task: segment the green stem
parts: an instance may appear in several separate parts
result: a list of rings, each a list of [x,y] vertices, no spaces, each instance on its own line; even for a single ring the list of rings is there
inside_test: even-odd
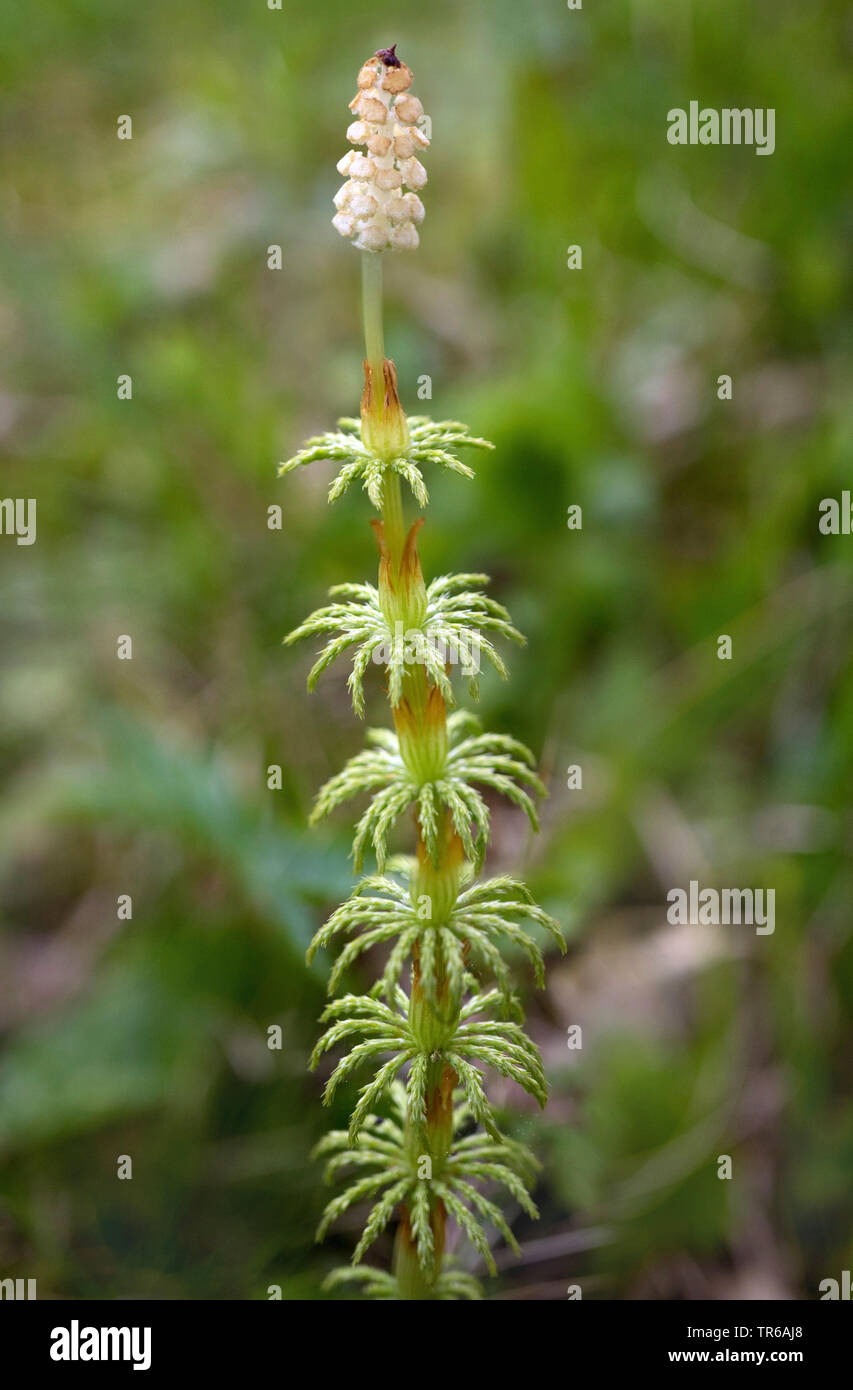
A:
[[[408,1213],[405,1213],[397,1229],[392,1265],[397,1284],[397,1292],[400,1299],[407,1301],[427,1301],[433,1298],[432,1286],[420,1265],[415,1242],[409,1224]]]
[[[386,469],[382,485],[382,516],[385,540],[391,560],[392,574],[398,573],[406,535],[400,476]]]
[[[424,1115],[408,1115],[405,1129],[405,1141],[410,1162],[417,1167],[420,1176],[424,1159],[429,1159],[429,1169],[422,1174],[422,1181],[440,1177],[453,1142],[453,1090],[458,1078],[442,1055],[441,1048],[453,1033],[458,1019],[460,1001],[448,994],[441,962],[437,962],[437,996],[434,1003],[424,995],[420,981],[419,956],[416,950],[412,963],[412,977],[409,1019],[422,1048],[430,1054],[426,1079]],[[396,1234],[393,1264],[399,1297],[405,1300],[430,1300],[435,1298],[435,1283],[441,1271],[446,1213],[442,1202],[434,1197],[431,1204],[431,1221],[435,1254],[434,1267],[429,1275],[421,1268],[411,1230],[408,1212],[404,1211]],[[437,865],[432,865],[425,853],[419,835],[418,856],[420,867],[415,892],[429,894],[435,921],[443,921],[458,893],[458,862],[449,850],[448,827],[446,823],[441,829],[442,848]]]
[[[373,371],[375,383],[381,383],[383,378],[384,343],[383,322],[383,276],[382,253],[363,251],[362,256],[362,315],[365,341],[366,357]]]
[[[430,1063],[426,1100],[426,1120],[409,1118],[406,1125],[407,1143],[430,1158],[436,1175],[444,1162],[451,1142],[452,1098],[441,1086],[445,1067],[439,1058]],[[432,1221],[437,1255],[433,1279],[428,1278],[420,1266],[407,1212],[403,1212],[395,1240],[394,1267],[400,1297],[407,1300],[432,1299],[434,1281],[440,1269],[445,1217],[442,1205],[433,1203]],[[384,337],[383,328],[382,255],[377,253],[362,252],[362,312],[366,357],[371,369],[375,393],[380,401],[384,374]],[[387,468],[383,481],[382,514],[384,537],[389,553],[393,575],[398,574],[406,535],[400,477]],[[406,675],[404,686],[405,694],[425,742],[429,737],[425,724],[428,684],[425,669],[419,665]],[[458,887],[450,864],[442,863],[435,870],[436,882],[440,887],[439,899],[454,897]],[[417,964],[413,962],[413,991],[420,993]],[[430,1012],[432,1007],[424,1000],[420,1006]]]
[[[381,402],[384,355],[383,304],[383,254],[364,251],[362,255],[362,314],[366,357],[371,367],[375,393]],[[383,481],[383,502],[382,511],[385,539],[388,546],[394,572],[398,569],[405,540],[405,527],[401,489],[399,476],[388,471]]]

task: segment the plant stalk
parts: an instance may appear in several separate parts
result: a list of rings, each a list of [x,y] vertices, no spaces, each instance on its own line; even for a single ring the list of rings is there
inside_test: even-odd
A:
[[[372,368],[375,381],[381,382],[384,356],[383,307],[383,273],[382,254],[364,251],[361,255],[362,265],[362,311],[366,357]]]
[[[369,365],[372,378],[375,410],[384,415],[384,358],[383,295],[383,254],[364,251],[361,255],[362,267],[362,315],[366,359]],[[394,573],[398,570],[405,540],[405,530],[401,487],[399,476],[389,471],[383,482],[383,501],[382,512],[385,539]]]
[[[456,1080],[454,1071],[439,1060],[430,1063],[426,1095],[425,1118],[409,1116],[406,1127],[406,1142],[415,1165],[428,1158],[432,1176],[438,1176],[452,1140],[452,1092]],[[443,1203],[434,1200],[430,1206],[435,1250],[435,1266],[429,1277],[420,1266],[408,1209],[403,1205],[395,1239],[393,1266],[401,1299],[427,1300],[433,1297],[433,1287],[440,1271],[444,1242],[445,1214]],[[383,379],[384,349],[382,273],[382,254],[362,252],[362,311],[366,356],[371,369],[375,393]],[[383,481],[382,514],[383,534],[391,562],[392,577],[398,577],[406,533],[400,476],[388,470]],[[414,722],[413,741],[426,743],[430,737],[426,727],[428,683],[424,666],[417,665],[405,676],[403,694]],[[448,851],[449,839],[442,833],[438,861],[430,869],[430,897],[444,905],[455,900],[457,891],[456,872]],[[425,1025],[440,1028],[447,1025],[447,1019],[436,1015],[431,1003],[424,999],[420,984],[418,962],[412,961],[412,1001]],[[426,854],[418,826],[417,852],[420,857]]]

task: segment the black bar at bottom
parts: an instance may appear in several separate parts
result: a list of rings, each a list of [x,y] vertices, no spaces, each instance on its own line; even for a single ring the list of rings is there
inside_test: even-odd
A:
[[[685,1303],[574,1301],[509,1305],[507,1301],[424,1306],[361,1302],[184,1302],[50,1301],[0,1302],[0,1343],[5,1363],[21,1371],[68,1379],[128,1375],[144,1384],[185,1371],[226,1376],[269,1367],[285,1373],[296,1369],[327,1378],[351,1359],[357,1368],[368,1349],[372,1358],[399,1346],[402,1357],[427,1336],[433,1364],[442,1327],[467,1339],[478,1377],[491,1367],[505,1379],[510,1365],[535,1368],[545,1353],[563,1364],[567,1375],[586,1361],[602,1371],[690,1370],[706,1366],[749,1366],[758,1374],[786,1365],[814,1375],[845,1362],[853,1321],[851,1302],[697,1302]]]

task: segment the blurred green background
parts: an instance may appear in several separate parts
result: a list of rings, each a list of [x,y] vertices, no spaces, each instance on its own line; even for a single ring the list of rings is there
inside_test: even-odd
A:
[[[362,494],[326,508],[324,465],[279,483],[275,467],[309,434],[356,410],[361,384],[357,257],[329,225],[355,72],[366,55],[396,40],[434,125],[421,249],[386,266],[386,332],[407,409],[463,419],[498,444],[471,482],[435,475],[422,553],[426,573],[484,568],[529,639],[506,684],[485,677],[483,719],[532,743],[551,787],[541,835],[532,843],[517,812],[495,805],[492,868],[521,871],[572,938],[539,996],[520,966],[531,1030],[546,1056],[553,1098],[543,1117],[509,1089],[492,1088],[512,1127],[543,1156],[539,1224],[515,1219],[523,1258],[504,1257],[490,1297],[556,1299],[579,1282],[586,1298],[816,1297],[818,1282],[853,1266],[852,608],[851,538],[818,533],[819,500],[851,487],[850,12],[847,3],[604,0],[573,13],[559,0],[437,0],[423,6],[331,0],[270,11],[263,0],[45,0],[36,7],[4,6],[0,26],[4,160],[0,286],[2,496],[38,499],[37,544],[0,537],[0,763],[4,784],[0,831],[0,1276],[37,1277],[39,1297],[267,1298],[319,1298],[322,1275],[350,1251],[358,1214],[318,1248],[311,1235],[326,1194],[308,1151],[334,1119],[319,1105],[322,1079],[306,1073],[329,962],[305,970],[304,943],[350,884],[348,820],[308,833],[311,794],[362,742],[338,669],[307,699],[308,648],[284,652],[279,642],[337,581],[373,577],[376,556]],[[666,892],[689,881],[776,889],[776,933],[667,925]],[[776,152],[668,146],[665,113],[690,102],[776,109]],[[387,720],[379,678],[373,677],[370,721]],[[116,660],[118,635],[133,636],[133,661]],[[717,1155],[732,1155],[734,1179],[717,1180]],[[568,245],[583,246],[583,270],[566,269]],[[733,661],[716,659],[719,634],[732,635]],[[115,138],[121,114],[133,116],[133,141]],[[566,528],[569,505],[583,506],[583,531]],[[118,895],[132,895],[133,920],[117,920]],[[115,1177],[120,1154],[133,1157],[133,1181]],[[283,270],[267,269],[268,245],[283,246]],[[267,791],[266,766],[278,763],[284,787]],[[582,765],[583,790],[567,789],[568,765]],[[132,375],[133,401],[116,398],[121,373]],[[416,399],[421,375],[433,378],[432,404]],[[733,376],[733,400],[716,398],[721,373]],[[583,1026],[583,1050],[566,1047],[569,1025]],[[284,507],[282,530],[267,528],[267,507]],[[284,1028],[281,1052],[265,1046],[273,1023]]]

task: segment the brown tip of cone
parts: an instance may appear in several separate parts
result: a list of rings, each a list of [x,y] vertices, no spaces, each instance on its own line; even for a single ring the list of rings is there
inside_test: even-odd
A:
[[[398,379],[396,366],[393,360],[384,357],[383,362],[383,405],[385,409],[392,407],[401,408],[398,391]],[[362,400],[362,411],[371,410],[374,405],[374,378],[373,366],[369,359],[363,359],[364,389]]]
[[[383,403],[386,410],[393,407],[401,409],[398,391],[398,382],[396,365],[391,359],[383,358]]]
[[[400,571],[402,575],[419,571],[420,566],[417,548],[417,537],[420,530],[426,522],[422,516],[414,522],[408,532],[404,545],[401,557]]]
[[[447,712],[447,707],[445,699],[441,691],[437,685],[430,685],[426,703],[423,722],[425,728],[436,727],[442,727],[446,724]]]
[[[379,578],[381,587],[386,586],[392,593],[397,594],[407,585],[413,582],[422,585],[423,577],[417,547],[417,536],[424,523],[424,518],[418,518],[412,525],[407,534],[396,571],[392,568],[392,558],[385,539],[385,530],[383,520],[371,519],[370,524],[374,532],[380,559]]]
[[[363,363],[364,381],[364,385],[361,403],[361,413],[363,417],[371,412],[373,408],[373,372],[372,365],[368,359],[364,359]]]
[[[364,386],[361,403],[362,439],[367,446],[383,457],[389,458],[404,453],[409,443],[407,420],[399,398],[396,366],[389,358],[383,358],[381,388],[372,363],[367,359],[363,360]]]
[[[403,553],[410,552],[416,548],[416,538],[419,531],[425,523],[425,518],[421,517],[415,520],[408,531]]]

